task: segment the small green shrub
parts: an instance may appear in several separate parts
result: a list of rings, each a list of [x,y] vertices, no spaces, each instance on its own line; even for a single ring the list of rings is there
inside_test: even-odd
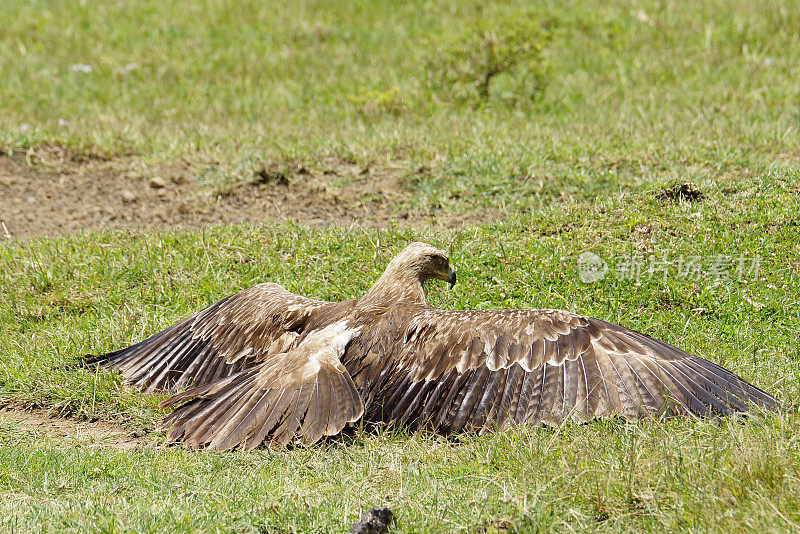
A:
[[[398,88],[395,87],[385,91],[370,90],[363,87],[356,93],[347,95],[347,100],[356,107],[359,112],[365,116],[369,117],[381,114],[399,115],[405,110],[406,106]]]
[[[503,101],[518,105],[537,100],[541,95],[546,85],[547,69],[542,53],[550,34],[538,20],[506,20],[499,22],[481,22],[468,27],[455,39],[446,45],[436,48],[427,61],[427,81],[432,90],[442,99],[480,104],[487,101],[493,96],[499,96]]]

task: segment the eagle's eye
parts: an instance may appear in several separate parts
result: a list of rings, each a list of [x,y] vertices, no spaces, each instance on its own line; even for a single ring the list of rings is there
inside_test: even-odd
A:
[[[432,258],[432,262],[436,269],[441,270],[447,269],[448,262],[447,258],[440,255],[434,255]]]

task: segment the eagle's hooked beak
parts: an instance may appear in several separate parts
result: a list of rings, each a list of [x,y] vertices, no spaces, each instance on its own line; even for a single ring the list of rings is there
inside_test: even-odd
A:
[[[456,274],[456,270],[452,267],[448,276],[447,281],[450,285],[450,289],[452,289],[455,284],[457,279]]]
[[[428,274],[428,278],[434,278],[442,280],[448,282],[450,286],[450,289],[452,289],[456,282],[456,271],[453,267],[448,264],[446,270],[436,271],[429,275]]]

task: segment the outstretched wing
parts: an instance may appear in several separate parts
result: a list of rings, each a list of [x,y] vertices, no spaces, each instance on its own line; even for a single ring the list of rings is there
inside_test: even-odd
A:
[[[480,431],[526,422],[555,424],[567,420],[587,421],[594,418],[617,415],[630,420],[659,413],[724,414],[747,411],[751,402],[770,409],[778,405],[775,399],[724,368],[635,331],[611,323],[558,310],[451,311],[419,308],[393,311],[381,318],[374,337],[355,340],[343,358],[366,402],[366,418],[376,418],[416,426],[428,425],[441,432]]]
[[[266,440],[283,446],[296,437],[310,444],[324,436],[337,434],[349,423],[356,421],[363,415],[364,405],[347,371],[338,359],[355,331],[347,328],[343,321],[313,332],[288,353],[273,355],[252,367],[226,378],[179,394],[163,402],[162,406],[182,406],[165,418],[162,425],[171,439],[182,441],[190,447],[209,447],[222,450],[237,448],[250,450]]]
[[[268,283],[257,285],[224,299],[141,342],[121,350],[90,358],[87,362],[120,369],[127,383],[147,392],[165,389],[176,391],[191,386],[200,386],[214,382],[248,368],[266,356],[283,352],[293,347],[313,318],[335,319],[339,309],[349,304],[322,302],[293,294],[276,284]]]

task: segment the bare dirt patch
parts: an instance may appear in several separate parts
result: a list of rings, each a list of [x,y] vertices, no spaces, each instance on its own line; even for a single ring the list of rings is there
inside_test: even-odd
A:
[[[678,202],[682,200],[689,201],[698,201],[703,199],[706,195],[692,182],[688,181],[684,181],[670,186],[661,188],[656,194],[657,198],[664,200],[669,200],[674,202]]]
[[[137,230],[198,227],[229,223],[287,221],[316,227],[357,224],[375,227],[392,225],[454,227],[495,217],[493,213],[430,216],[407,206],[413,192],[406,187],[402,171],[388,165],[364,167],[337,160],[324,161],[324,170],[266,164],[249,179],[222,190],[197,182],[198,169],[189,163],[179,161],[148,167],[133,158],[109,158],[102,155],[77,154],[58,147],[43,147],[32,153],[17,152],[12,156],[0,156],[0,238],[23,238],[108,229],[128,229]]]
[[[69,417],[60,417],[54,414],[49,410],[41,408],[28,409],[14,406],[0,407],[0,422],[18,423],[21,429],[42,433],[47,436],[95,444],[120,450],[129,450],[140,449],[153,442],[144,432],[128,429],[102,420],[92,421],[83,421]]]

